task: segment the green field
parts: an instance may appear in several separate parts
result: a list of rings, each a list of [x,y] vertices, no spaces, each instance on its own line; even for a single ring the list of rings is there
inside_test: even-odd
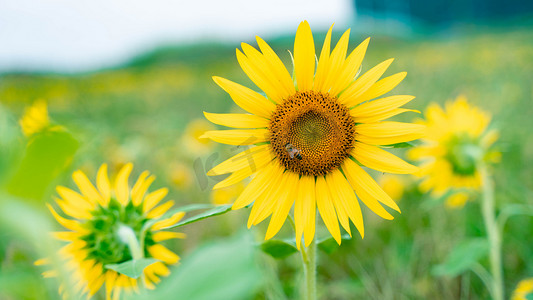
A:
[[[2,74],[0,78],[0,177],[3,187],[0,202],[4,221],[0,223],[0,299],[57,299],[57,283],[52,279],[41,279],[43,269],[33,266],[33,262],[44,254],[36,245],[50,237],[27,234],[37,222],[32,217],[4,218],[17,211],[10,211],[14,197],[37,214],[52,219],[43,203],[52,201],[56,185],[75,186],[70,177],[74,170],[82,169],[92,181],[100,164],[107,162],[113,172],[129,161],[134,163],[134,178],[147,169],[156,175],[155,187],[170,187],[169,199],[174,199],[180,205],[211,202],[211,187],[216,181],[203,175],[214,159],[219,162],[237,153],[234,146],[209,145],[206,153],[191,152],[183,142],[186,127],[192,121],[203,118],[203,111],[220,113],[239,111],[228,95],[211,80],[214,74],[253,88],[252,83],[240,69],[235,56],[235,45],[205,43],[161,48],[133,59],[130,63],[110,69],[78,74]],[[512,204],[533,204],[533,30],[527,29],[489,29],[405,38],[373,36],[363,64],[363,72],[391,56],[396,59],[385,75],[407,70],[408,76],[393,92],[397,94],[410,94],[418,97],[406,107],[422,111],[432,102],[442,103],[463,94],[473,104],[493,114],[492,127],[501,131],[497,146],[502,153],[501,162],[494,167],[497,211],[507,211]],[[318,281],[319,299],[489,299],[487,289],[478,275],[468,267],[469,253],[463,253],[458,260],[444,264],[453,248],[462,242],[486,237],[478,200],[471,201],[462,209],[446,209],[442,200],[419,193],[414,177],[405,176],[407,187],[399,205],[402,211],[391,221],[382,220],[366,208],[364,212],[366,234],[363,240],[357,235],[340,246],[319,252]],[[14,184],[12,178],[25,154],[26,141],[17,124],[25,108],[37,99],[47,100],[50,119],[66,128],[79,145],[74,154],[63,162],[51,178],[33,192],[31,184]],[[533,219],[529,216],[510,216],[503,230],[503,260],[506,295],[510,295],[520,280],[533,275]],[[252,299],[299,299],[301,274],[300,256],[296,253],[277,261],[263,253],[257,258],[261,274],[260,284],[252,292]],[[203,244],[228,238],[245,230],[249,209],[242,209],[180,228],[189,238],[167,244],[185,260]],[[268,41],[287,66],[291,66],[288,48],[292,51],[293,35]],[[265,222],[251,229],[257,243],[261,242],[266,230]],[[292,238],[293,234],[287,222],[277,238]],[[409,121],[424,116],[409,112],[396,119]],[[318,238],[328,238],[329,234],[319,220]],[[367,36],[351,35],[351,49]],[[487,255],[480,255],[478,265],[488,268]],[[314,36],[320,50],[324,34]],[[183,174],[175,174],[177,166],[184,166]]]

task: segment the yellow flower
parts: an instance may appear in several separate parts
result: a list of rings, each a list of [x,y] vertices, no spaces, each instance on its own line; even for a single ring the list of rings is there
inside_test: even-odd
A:
[[[48,114],[47,106],[45,100],[39,99],[30,106],[26,108],[23,116],[20,121],[20,124],[22,128],[24,135],[29,136],[42,131],[50,125],[50,122]]]
[[[73,270],[73,276],[77,283],[74,288],[75,292],[92,296],[105,285],[107,299],[118,299],[122,291],[129,292],[138,290],[138,280],[105,268],[110,264],[119,264],[130,260],[145,257],[160,260],[144,269],[142,279],[146,288],[155,288],[154,284],[160,281],[159,277],[168,275],[170,271],[167,266],[178,262],[180,257],[159,243],[165,240],[184,237],[183,233],[162,230],[175,224],[184,216],[184,212],[178,212],[167,218],[159,220],[174,204],[172,200],[159,205],[168,192],[165,187],[147,194],[148,187],[156,178],[147,171],[142,173],[132,189],[128,185],[128,179],[133,167],[131,163],[124,166],[118,173],[114,185],[110,184],[107,172],[107,165],[103,164],[99,169],[96,180],[96,188],[82,171],[73,172],[73,178],[81,193],[61,186],[56,187],[60,198],[56,199],[57,204],[68,218],[62,217],[51,205],[47,205],[56,220],[68,230],[53,233],[55,238],[69,243],[58,252]],[[142,227],[149,221],[154,222],[144,233]],[[46,277],[55,276],[55,270],[43,273]],[[37,265],[50,263],[48,259],[36,261]],[[136,243],[127,243],[128,239],[133,239]],[[65,290],[63,286],[60,291]]]
[[[454,102],[448,101],[444,110],[436,104],[430,105],[426,112],[426,121],[421,122],[427,126],[427,132],[424,140],[424,144],[410,150],[408,156],[414,160],[422,161],[420,175],[425,177],[419,186],[424,193],[432,189],[435,196],[442,195],[450,189],[467,189],[475,190],[479,189],[481,183],[478,167],[479,163],[485,160],[490,160],[494,161],[493,157],[499,157],[496,153],[488,150],[497,139],[498,135],[495,130],[487,130],[490,120],[490,116],[476,107],[470,106],[464,97],[458,97]],[[468,197],[464,192],[447,200],[447,206],[452,207],[461,207],[466,202]]]
[[[531,298],[527,297],[533,295],[533,278],[529,278],[521,281],[519,283],[514,291],[512,296],[512,300],[526,300]]]
[[[214,129],[212,124],[203,119],[197,119],[190,122],[187,126],[182,137],[182,142],[180,146],[184,148],[188,153],[195,156],[199,156],[207,154],[213,147],[213,143],[206,139],[201,139],[200,136],[206,131]]]
[[[238,183],[227,187],[226,187],[213,190],[211,193],[211,202],[216,205],[221,205],[228,204],[232,202],[241,194],[244,189],[245,185],[241,182]]]
[[[394,218],[381,204],[400,212],[397,205],[357,163],[383,172],[400,173],[413,173],[418,169],[379,147],[409,141],[422,137],[424,126],[383,120],[410,110],[399,107],[415,98],[411,96],[392,96],[369,101],[390,91],[406,76],[405,71],[379,80],[391,63],[392,59],[383,62],[357,77],[369,40],[365,40],[346,57],[350,30],[345,31],[334,49],[330,52],[331,28],[327,34],[315,71],[315,46],[309,24],[302,21],[296,33],[294,49],[294,79],[279,58],[266,42],[257,36],[260,51],[247,44],[242,44],[243,52],[237,50],[237,59],[244,72],[265,93],[266,97],[250,89],[224,78],[213,77],[214,81],[231,96],[234,102],[250,114],[204,114],[213,123],[239,129],[207,131],[203,136],[219,143],[234,145],[255,145],[209,170],[208,175],[233,174],[215,185],[215,189],[232,185],[250,176],[255,176],[233,204],[233,209],[239,209],[254,202],[247,225],[256,225],[271,216],[265,239],[272,237],[280,230],[294,203],[297,246],[304,235],[305,245],[309,245],[315,236],[315,217],[317,208],[327,228],[337,242],[341,242],[340,224],[350,234],[350,221],[354,223],[360,234],[364,236],[363,219],[357,195],[363,203],[381,217],[388,219]]]
[[[379,182],[379,183],[382,188],[393,200],[397,201],[401,200],[402,197],[404,193],[404,186],[405,184],[401,177],[396,175],[389,174],[385,174],[380,177]]]

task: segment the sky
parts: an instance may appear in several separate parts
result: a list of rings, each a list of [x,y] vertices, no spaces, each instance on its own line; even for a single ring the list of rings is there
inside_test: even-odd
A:
[[[0,0],[0,72],[11,70],[32,70],[74,72],[91,70],[115,65],[128,60],[132,57],[161,45],[189,43],[205,39],[233,42],[250,41],[256,34],[266,39],[281,33],[294,33],[301,20],[308,20],[313,30],[325,30],[333,23],[341,27],[353,17],[352,0],[270,0],[266,1],[248,0],[225,1],[221,0],[197,0],[193,1],[171,0],[152,0],[148,1],[124,0]]]

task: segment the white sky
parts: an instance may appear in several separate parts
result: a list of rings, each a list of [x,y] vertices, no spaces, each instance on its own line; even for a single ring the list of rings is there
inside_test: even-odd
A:
[[[152,0],[148,1],[124,0],[0,0],[0,71],[14,69],[26,69],[72,71],[88,70],[111,65],[125,61],[137,54],[162,44],[194,41],[207,38],[236,42],[251,40],[256,34],[266,38],[279,33],[294,33],[300,21],[308,20],[313,30],[324,29],[335,23],[339,29],[353,17],[352,0],[235,0],[231,1],[217,0]]]

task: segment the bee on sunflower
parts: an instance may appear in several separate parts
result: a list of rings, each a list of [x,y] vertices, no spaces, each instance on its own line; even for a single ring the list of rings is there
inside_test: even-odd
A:
[[[265,239],[271,239],[280,230],[294,205],[295,232],[298,249],[302,241],[308,247],[314,239],[317,208],[328,230],[337,242],[341,243],[340,225],[351,235],[350,220],[364,237],[363,217],[359,200],[382,218],[394,219],[383,205],[399,212],[399,208],[360,165],[383,172],[405,174],[417,171],[416,167],[384,150],[382,146],[410,141],[423,137],[424,125],[383,120],[411,110],[400,107],[412,100],[414,96],[400,95],[377,98],[391,90],[403,80],[407,73],[403,72],[380,79],[394,59],[387,60],[358,76],[370,39],[365,40],[348,55],[349,29],[344,33],[335,47],[331,50],[332,27],[328,31],[317,64],[313,36],[309,24],[305,21],[298,26],[294,46],[294,79],[289,73],[279,57],[265,41],[257,37],[259,50],[245,43],[236,51],[237,59],[242,69],[266,96],[232,81],[219,77],[213,77],[214,81],[231,96],[234,102],[250,114],[229,114],[205,113],[206,118],[216,124],[237,129],[208,131],[202,136],[216,142],[232,145],[252,145],[248,149],[221,163],[208,172],[210,176],[232,173],[229,177],[215,185],[215,189],[223,188],[237,183],[248,177],[254,177],[232,205],[235,210],[253,204],[247,226],[256,225],[271,216]]]
[[[105,286],[106,299],[119,299],[122,292],[138,291],[139,281],[143,283],[146,288],[153,289],[162,276],[168,276],[170,272],[168,265],[176,264],[180,257],[161,244],[162,241],[185,237],[182,233],[163,230],[179,222],[186,213],[178,212],[168,217],[163,216],[175,203],[171,200],[159,205],[169,191],[165,187],[148,193],[148,189],[156,177],[144,171],[130,190],[128,179],[133,167],[130,162],[119,171],[112,186],[108,178],[107,165],[103,163],[96,176],[96,188],[82,171],[73,172],[73,179],[81,193],[62,186],[56,187],[59,197],[55,201],[66,217],[57,212],[51,205],[47,205],[54,218],[68,230],[52,233],[55,238],[69,243],[59,250],[59,256],[65,259],[67,268],[72,274],[75,284],[71,291],[91,297]],[[130,261],[151,257],[154,261],[144,269],[140,279],[133,278],[115,271],[112,266]],[[57,269],[43,272],[44,277],[57,277]],[[50,264],[50,258],[37,260],[36,265]],[[64,285],[60,285],[60,291],[65,297],[68,290]]]

